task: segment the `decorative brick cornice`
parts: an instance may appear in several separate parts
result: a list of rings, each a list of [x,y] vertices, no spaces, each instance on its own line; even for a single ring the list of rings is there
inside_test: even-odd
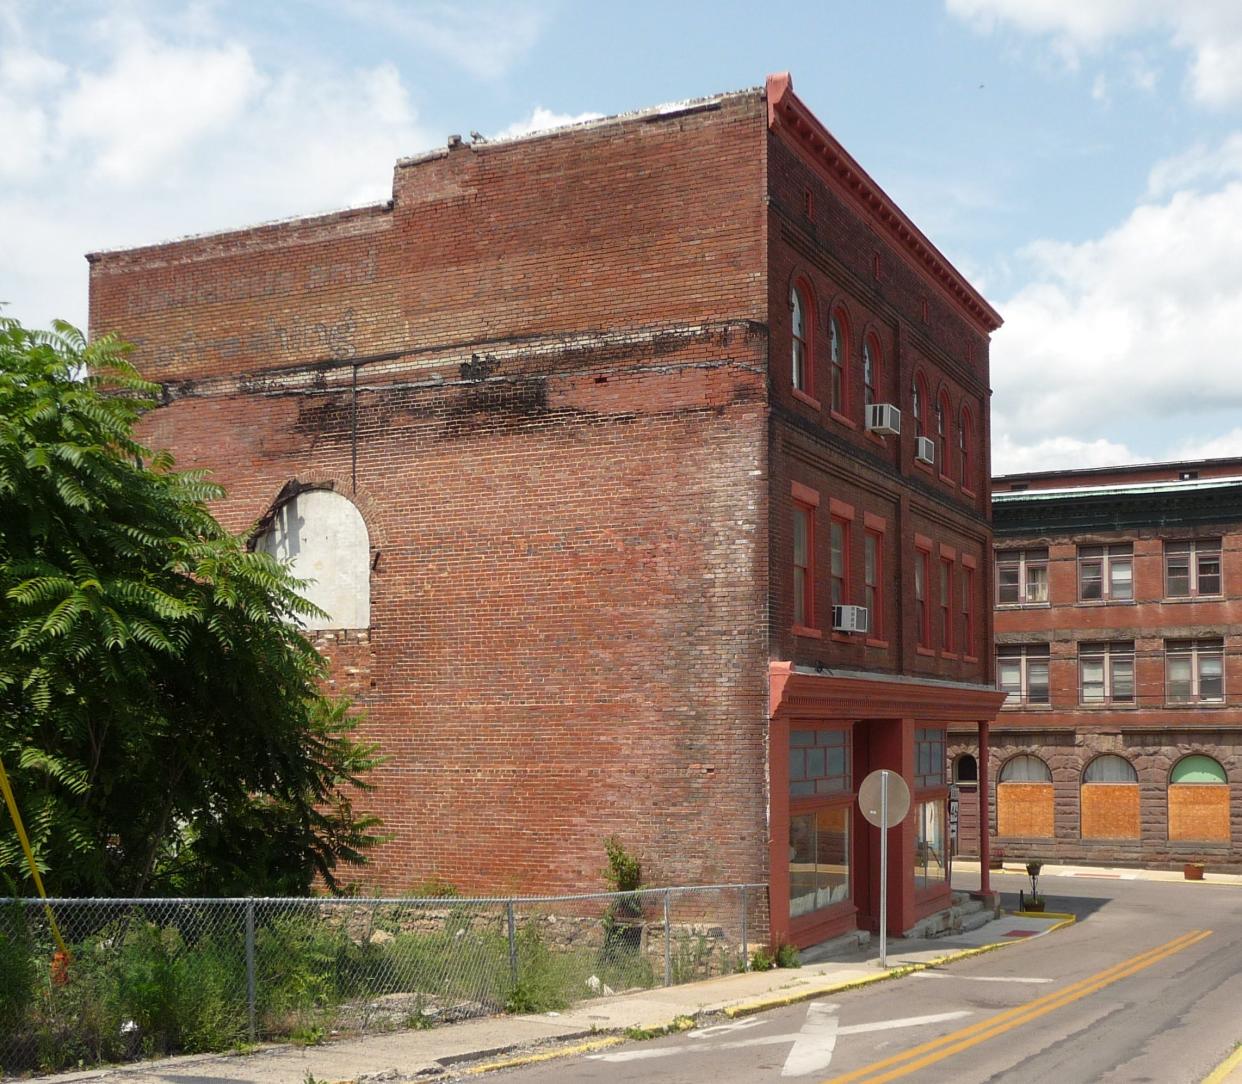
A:
[[[791,77],[787,72],[768,76],[766,87],[769,129],[784,134],[818,165],[821,173],[832,186],[857,204],[924,273],[942,288],[963,311],[986,333],[994,331],[1002,325],[1001,317],[828,131],[793,91]]]

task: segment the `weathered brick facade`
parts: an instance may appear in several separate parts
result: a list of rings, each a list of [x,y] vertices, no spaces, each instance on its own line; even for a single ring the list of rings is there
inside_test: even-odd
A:
[[[991,777],[998,782],[1011,758],[1032,754],[1047,764],[1050,782],[1001,784],[992,825],[995,844],[1011,857],[1175,867],[1199,859],[1217,867],[1242,867],[1242,665],[1238,651],[1242,609],[1242,459],[1007,476],[994,481],[997,558],[1021,552],[1047,555],[1047,601],[997,604],[995,623],[999,651],[1025,644],[1047,648],[1048,701],[1006,706],[992,731]],[[1091,644],[1133,645],[1133,689],[1092,691]],[[1117,598],[1083,598],[1084,562],[1096,561],[1106,546],[1124,562]],[[1184,588],[1168,572],[1169,555],[1193,539],[1219,568],[1219,585],[1206,564],[1203,583]],[[1178,765],[1191,756],[1214,760],[1225,777],[1221,784],[1174,782]],[[1101,756],[1119,756],[1132,767],[1134,782],[1087,782],[1087,768]],[[1212,649],[1178,670],[1169,650],[1192,641]],[[976,753],[966,736],[949,748],[951,757]],[[1180,672],[1194,673],[1189,700],[1176,684]],[[1222,691],[1207,687],[1219,658]],[[1037,785],[1047,791],[1036,810],[1028,791]]]
[[[173,449],[182,468],[207,467],[229,493],[218,514],[243,531],[304,490],[330,488],[356,505],[370,534],[370,628],[317,631],[338,688],[357,697],[388,756],[368,799],[393,835],[366,876],[392,891],[440,877],[469,892],[578,890],[600,883],[603,836],[614,834],[641,856],[651,883],[755,881],[773,885],[773,935],[806,938],[867,920],[870,837],[861,826],[849,833],[851,900],[790,931],[787,875],[789,799],[774,794],[768,763],[787,756],[789,705],[771,696],[769,666],[882,673],[907,682],[920,696],[887,695],[890,736],[869,745],[863,702],[821,701],[801,727],[851,730],[854,784],[895,749],[893,768],[913,776],[914,729],[991,718],[988,579],[987,340],[998,318],[795,99],[786,78],[766,87],[508,142],[463,144],[397,164],[389,205],[91,257],[91,329],[132,339],[140,371],[163,386],[165,404],[146,421],[146,440]],[[879,399],[907,409],[914,374],[946,402],[953,450],[959,417],[970,417],[966,471],[915,464],[913,432],[885,438],[864,431],[862,366],[850,361],[845,415],[790,389],[790,277],[813,290],[812,378],[828,386],[827,313],[841,313],[854,355],[867,336],[879,352]],[[848,513],[852,602],[864,594],[864,527],[882,531],[886,547],[882,636],[794,633],[791,518],[793,483],[822,494],[815,607],[829,613],[829,514]],[[966,643],[964,603],[952,603],[953,642],[918,647],[909,556],[919,543],[974,588],[972,647]],[[946,902],[947,889],[908,882],[916,839],[908,832],[898,875],[896,929]]]

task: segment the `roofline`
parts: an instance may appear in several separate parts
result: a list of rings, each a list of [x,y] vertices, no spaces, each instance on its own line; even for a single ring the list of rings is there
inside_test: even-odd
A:
[[[1203,459],[1148,462],[1142,462],[1109,466],[1026,472],[992,476],[993,483],[1062,477],[1086,477],[1094,475],[1167,469],[1192,468],[1230,464],[1236,465],[1242,474],[1242,457],[1219,457]]]
[[[1071,500],[1096,497],[1178,493],[1183,493],[1232,488],[1242,486],[1242,475],[1235,475],[1183,480],[1178,479],[1154,480],[1127,483],[1105,484],[1097,486],[1075,486],[1012,491],[994,491],[992,495],[993,504],[1018,503],[1025,501]]]
[[[896,203],[844,148],[794,92],[790,73],[768,75],[766,83],[769,129],[787,132],[795,140],[867,209],[874,214],[877,225],[886,231],[899,249],[907,253],[987,332],[995,331],[1003,324],[1002,317],[907,216]]]

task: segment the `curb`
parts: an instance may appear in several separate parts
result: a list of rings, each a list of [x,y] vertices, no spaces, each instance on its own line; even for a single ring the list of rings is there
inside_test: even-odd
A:
[[[1242,1044],[1239,1044],[1233,1051],[1202,1080],[1201,1084],[1222,1084],[1231,1075],[1232,1071],[1242,1066]]]
[[[462,1075],[472,1076],[505,1069],[519,1067],[587,1053],[617,1045],[626,1041],[625,1035],[612,1035],[570,1046],[541,1051],[497,1060],[467,1067],[461,1070]]]
[[[855,980],[802,990],[781,996],[757,1000],[725,1008],[722,1014],[732,1019],[794,1004],[828,994],[846,991],[942,966],[956,961],[981,955],[1012,945],[1032,940],[1032,937],[997,942],[961,950],[925,961],[901,965],[888,971]],[[1077,917],[1068,913],[1036,913],[1016,912],[1023,917],[1057,918],[1061,920],[1036,936],[1042,936],[1055,932],[1075,923]]]

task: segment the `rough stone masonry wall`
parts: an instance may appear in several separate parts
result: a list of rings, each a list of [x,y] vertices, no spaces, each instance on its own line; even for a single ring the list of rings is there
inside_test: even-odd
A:
[[[234,530],[255,523],[290,484],[333,487],[358,505],[371,535],[371,628],[318,634],[340,688],[356,693],[388,758],[361,804],[378,812],[392,836],[362,879],[393,893],[437,876],[470,893],[571,891],[601,884],[604,837],[613,833],[642,858],[649,883],[764,881],[766,848],[765,609],[766,334],[761,249],[762,101],[751,94],[676,116],[626,121],[518,144],[459,149],[397,168],[395,205],[98,258],[92,268],[92,328],[137,339],[139,369],[164,382],[166,405],[147,420],[144,438],[174,451],[183,467],[208,467],[230,494],[217,511]]]

